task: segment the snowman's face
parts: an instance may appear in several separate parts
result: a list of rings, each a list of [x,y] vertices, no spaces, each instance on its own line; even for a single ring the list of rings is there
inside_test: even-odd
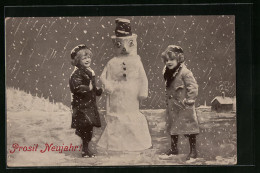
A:
[[[114,49],[116,56],[122,56],[137,55],[137,40],[136,42],[137,35],[135,34],[131,35],[133,36],[123,37],[112,37],[112,40],[114,45]]]

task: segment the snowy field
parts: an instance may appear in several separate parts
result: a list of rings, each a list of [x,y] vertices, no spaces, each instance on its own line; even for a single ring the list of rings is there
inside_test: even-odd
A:
[[[148,121],[150,131],[152,138],[153,148],[138,152],[108,152],[95,146],[105,126],[104,118],[105,112],[101,110],[102,128],[95,129],[91,144],[91,150],[98,153],[95,158],[81,158],[81,151],[80,151],[81,142],[80,138],[75,135],[74,130],[70,128],[71,116],[69,109],[61,104],[53,104],[48,102],[48,100],[32,96],[24,92],[11,89],[7,89],[7,162],[8,166],[87,166],[144,165],[231,165],[237,163],[236,128],[236,115],[233,113],[216,113],[208,111],[203,111],[197,110],[200,126],[201,133],[198,137],[198,158],[188,161],[184,160],[189,151],[188,140],[182,136],[179,140],[179,149],[180,153],[178,156],[162,157],[161,153],[165,152],[170,146],[169,136],[165,131],[165,124],[164,120],[165,112],[163,109],[153,110],[142,110]],[[39,152],[46,149],[45,143],[64,147],[72,145],[80,147],[74,151],[51,151]],[[37,151],[23,151],[25,146],[29,148],[29,146],[35,147],[38,143]],[[14,144],[18,144],[22,148],[14,152]]]

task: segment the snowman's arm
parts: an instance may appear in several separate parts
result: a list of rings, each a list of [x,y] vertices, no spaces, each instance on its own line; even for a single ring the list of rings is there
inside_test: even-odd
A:
[[[142,62],[140,62],[139,69],[139,74],[140,84],[139,97],[143,98],[147,98],[148,94],[148,80],[143,66]]]
[[[110,74],[110,67],[109,62],[105,67],[100,77],[101,81],[105,87],[105,91],[112,92],[113,92],[114,89],[112,79],[111,81]]]

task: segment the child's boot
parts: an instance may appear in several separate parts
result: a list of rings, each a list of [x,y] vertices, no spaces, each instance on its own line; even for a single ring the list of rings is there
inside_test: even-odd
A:
[[[171,135],[171,149],[169,149],[169,151],[165,154],[169,156],[172,155],[178,155],[178,150],[177,146],[178,142],[178,135]]]
[[[190,152],[187,157],[186,160],[190,160],[191,158],[195,158],[193,159],[197,158],[197,154],[196,143],[196,135],[194,134],[190,135],[186,135],[189,137],[190,148]]]
[[[88,147],[89,143],[89,140],[85,139],[87,138],[82,138],[83,144],[82,158],[83,157],[95,157],[95,154],[94,154],[90,151]]]

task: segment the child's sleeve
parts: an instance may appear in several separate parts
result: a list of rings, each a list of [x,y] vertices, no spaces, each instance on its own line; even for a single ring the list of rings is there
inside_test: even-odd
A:
[[[101,88],[96,87],[96,77],[94,76],[92,76],[92,81],[91,79],[90,83],[91,81],[94,88],[93,89],[95,93],[96,96],[101,96],[101,95],[103,91],[103,89]],[[92,75],[94,72],[93,70],[93,72]]]
[[[75,74],[71,76],[70,81],[70,88],[72,93],[75,94],[83,94],[90,91],[90,90],[89,86],[85,85],[82,84],[82,80],[83,80],[81,76],[77,74]]]
[[[194,104],[196,99],[198,95],[198,86],[196,81],[192,73],[193,72],[189,72],[183,76],[183,81],[184,79],[185,86],[187,90],[187,94],[186,101],[184,101],[188,104]]]

